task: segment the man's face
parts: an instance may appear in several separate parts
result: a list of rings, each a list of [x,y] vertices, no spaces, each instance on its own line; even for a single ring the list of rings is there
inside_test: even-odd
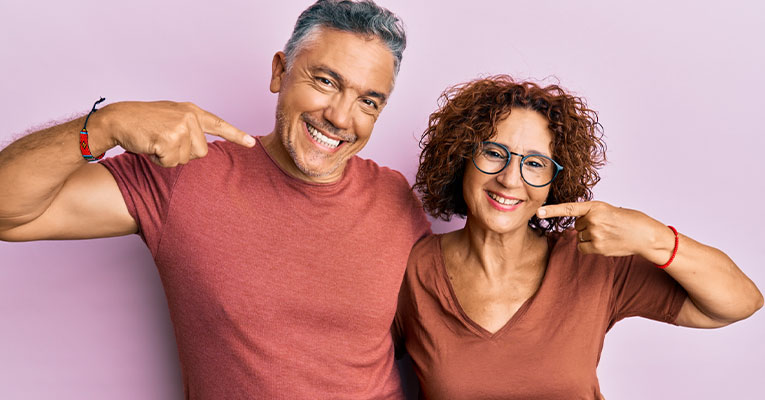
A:
[[[284,148],[272,152],[283,167],[297,177],[309,182],[331,182],[340,178],[348,159],[362,149],[369,140],[375,122],[383,108],[392,89],[394,78],[394,59],[387,47],[378,39],[332,29],[320,28],[299,51],[289,69],[285,70],[283,53],[277,53],[274,59],[271,91],[279,93],[275,132]]]

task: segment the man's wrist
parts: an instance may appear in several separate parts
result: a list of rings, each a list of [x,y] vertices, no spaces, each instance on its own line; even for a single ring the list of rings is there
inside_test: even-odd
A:
[[[88,146],[92,155],[97,157],[116,146],[116,141],[111,137],[110,120],[112,116],[111,104],[99,109],[95,112],[91,114],[87,124],[88,142]]]

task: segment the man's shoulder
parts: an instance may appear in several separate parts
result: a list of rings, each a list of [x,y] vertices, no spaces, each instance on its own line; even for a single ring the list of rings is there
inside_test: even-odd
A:
[[[251,170],[255,167],[260,164],[269,162],[268,157],[264,155],[265,152],[258,148],[259,145],[253,148],[249,148],[223,140],[219,140],[207,143],[208,151],[205,157],[193,160],[187,166],[193,166],[192,170],[202,173],[202,171],[213,173],[229,173],[241,169]]]
[[[253,149],[244,147],[240,145],[230,142],[223,140],[215,140],[217,141],[208,142],[208,155],[202,159],[209,157],[213,158],[222,157],[227,157],[243,155],[247,154],[248,151],[252,151]]]
[[[371,159],[367,159],[357,156],[353,156],[349,162],[348,167],[350,172],[354,175],[354,179],[362,179],[376,182],[387,186],[392,185],[409,188],[409,184],[403,174],[396,170],[386,166],[381,166]]]
[[[349,177],[353,179],[357,188],[375,197],[379,204],[384,206],[379,208],[379,212],[387,214],[391,220],[395,219],[400,222],[399,216],[408,221],[416,232],[415,238],[419,238],[431,231],[420,201],[409,183],[402,173],[386,166],[380,166],[374,161],[354,156],[349,162],[347,173],[354,175]]]

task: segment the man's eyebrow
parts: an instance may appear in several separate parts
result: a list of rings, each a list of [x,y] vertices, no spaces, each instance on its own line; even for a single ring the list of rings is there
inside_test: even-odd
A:
[[[319,65],[312,68],[313,71],[327,74],[335,80],[341,88],[347,86],[344,78],[340,74],[328,67],[324,65]],[[385,103],[387,99],[387,95],[374,90],[369,90],[362,95],[366,96],[371,97],[378,99],[381,103]]]
[[[317,72],[324,73],[330,76],[336,81],[337,81],[340,86],[343,87],[345,86],[345,81],[343,77],[335,71],[330,68],[323,65],[319,65],[312,68],[314,72]]]
[[[377,91],[370,90],[365,93],[366,96],[377,98],[380,102],[381,103],[385,103],[387,99],[387,97],[385,94],[377,92]]]

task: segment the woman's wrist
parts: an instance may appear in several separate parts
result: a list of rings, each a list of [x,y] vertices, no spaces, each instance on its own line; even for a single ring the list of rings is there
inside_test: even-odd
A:
[[[658,266],[665,266],[674,257],[676,250],[676,239],[675,230],[666,225],[657,222],[657,226],[653,229],[653,233],[651,236],[650,244],[647,249],[646,254],[642,254],[643,257],[652,262]]]

